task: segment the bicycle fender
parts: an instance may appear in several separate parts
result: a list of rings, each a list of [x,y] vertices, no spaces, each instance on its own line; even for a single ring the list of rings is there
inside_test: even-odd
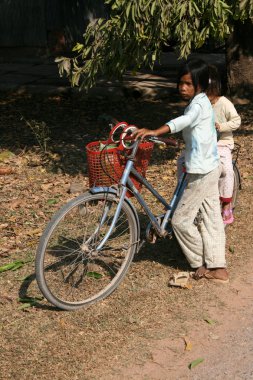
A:
[[[89,192],[92,194],[105,193],[112,194],[117,196],[117,190],[113,188],[109,187],[106,187],[101,186],[97,187],[93,187],[89,189]],[[140,238],[140,224],[138,215],[136,209],[129,199],[126,196],[125,201],[131,209],[133,211],[136,221],[137,225],[137,229],[138,239]]]

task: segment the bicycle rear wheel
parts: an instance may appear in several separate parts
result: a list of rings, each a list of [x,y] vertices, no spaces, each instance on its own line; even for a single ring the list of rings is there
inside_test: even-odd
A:
[[[239,170],[236,164],[234,163],[233,167],[234,173],[234,183],[232,199],[232,208],[233,210],[236,206],[238,198],[239,192],[241,186],[241,182]]]
[[[130,206],[124,201],[122,209],[113,231],[101,250],[96,249],[109,229],[118,204],[118,200],[115,195],[106,193],[94,194],[87,193],[76,198],[65,205],[53,218],[48,225],[40,240],[35,260],[36,277],[40,290],[50,303],[62,309],[72,310],[87,306],[108,296],[122,281],[132,260],[138,244],[137,227],[135,216]]]

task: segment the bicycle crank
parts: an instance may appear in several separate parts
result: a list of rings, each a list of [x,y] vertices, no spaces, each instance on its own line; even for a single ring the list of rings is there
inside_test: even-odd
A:
[[[154,244],[155,244],[158,237],[160,237],[158,233],[154,227],[151,222],[147,225],[146,232],[146,239],[149,243]],[[161,216],[157,216],[156,219],[159,225],[160,226],[161,226],[164,215],[159,215]]]

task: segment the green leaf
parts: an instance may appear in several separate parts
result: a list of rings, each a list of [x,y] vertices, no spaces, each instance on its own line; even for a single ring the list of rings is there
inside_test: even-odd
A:
[[[189,369],[191,369],[195,367],[204,361],[204,360],[203,358],[199,358],[191,362],[188,366]]]
[[[95,272],[88,272],[85,274],[89,277],[95,278],[96,279],[100,279],[102,276],[102,274]]]
[[[229,252],[234,253],[235,249],[234,251],[234,246],[229,246]]]
[[[78,51],[79,52],[83,49],[84,45],[79,43],[77,43],[72,49],[72,51]]]
[[[204,321],[211,325],[214,325],[216,322],[213,320],[209,318],[204,318]]]
[[[18,309],[22,310],[25,309],[29,308],[35,305],[31,304],[32,303],[23,303]]]
[[[47,202],[48,205],[53,205],[59,202],[58,201],[57,199],[48,199]]]
[[[126,8],[126,15],[128,19],[130,13],[131,7],[132,5],[130,1]]]
[[[110,14],[108,19],[101,18],[89,24],[83,36],[83,43],[76,43],[73,49],[74,57],[58,57],[59,74],[67,76],[73,85],[78,85],[82,89],[89,90],[101,78],[120,78],[129,69],[142,67],[146,65],[152,66],[154,59],[151,52],[155,52],[158,58],[165,43],[171,40],[175,41],[175,47],[180,57],[187,58],[193,49],[201,47],[210,35],[217,41],[223,40],[231,33],[235,19],[244,20],[252,15],[253,11],[250,0],[235,1],[219,0],[210,1],[188,0],[141,0],[137,1],[131,0],[104,0],[105,4],[109,4]]]
[[[22,303],[31,302],[35,302],[40,301],[44,299],[44,297],[40,296],[42,297],[26,297],[22,298],[22,297],[17,300]]]
[[[151,14],[153,17],[155,9],[156,5],[156,0],[154,0],[151,8]]]
[[[23,304],[19,307],[20,310],[35,306],[39,303],[37,302],[40,301],[44,299],[44,297],[26,297],[22,298],[19,298],[18,301],[19,302]]]
[[[181,6],[179,16],[180,21],[185,13],[186,9],[186,3],[183,3]]]
[[[135,13],[135,7],[133,6],[132,5],[131,10],[132,19],[135,23],[136,20],[135,19],[136,14]]]
[[[22,267],[25,263],[26,262],[19,260],[17,260],[11,263],[7,264],[6,264],[0,267],[0,273],[10,270],[13,270],[14,271]]]

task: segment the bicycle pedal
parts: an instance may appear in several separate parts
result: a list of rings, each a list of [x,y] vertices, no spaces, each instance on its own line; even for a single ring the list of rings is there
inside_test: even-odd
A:
[[[146,234],[146,237],[147,241],[151,244],[155,244],[157,239],[157,235],[154,233],[155,232],[150,230],[148,234],[147,236]]]

